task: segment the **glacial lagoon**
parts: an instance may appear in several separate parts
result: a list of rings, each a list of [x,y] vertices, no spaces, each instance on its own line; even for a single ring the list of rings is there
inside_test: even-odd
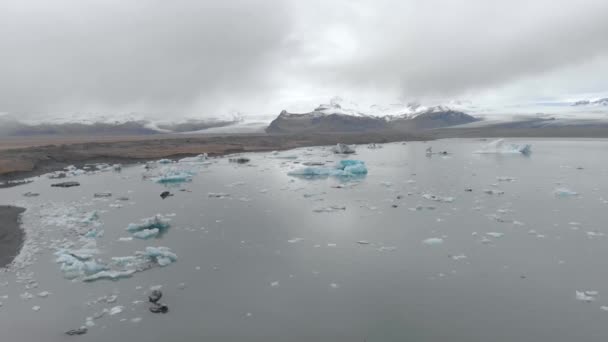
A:
[[[73,168],[65,179],[36,178],[28,184],[0,190],[1,204],[27,208],[21,219],[26,235],[24,247],[10,268],[0,273],[0,329],[3,341],[456,341],[605,341],[608,336],[608,230],[608,140],[508,139],[504,149],[479,154],[490,141],[471,139],[355,146],[356,154],[334,155],[328,146],[267,153],[253,153],[217,158],[190,158],[181,162],[165,160],[84,172]],[[150,313],[148,296],[153,288],[160,288],[169,313]],[[363,161],[368,173],[345,174],[344,160]],[[530,154],[508,151],[510,144],[531,145]],[[59,181],[79,181],[80,186],[65,188],[50,187]],[[87,334],[67,337],[65,331],[87,326]],[[104,271],[117,279],[89,278]],[[307,177],[304,167],[320,171]],[[236,157],[249,159],[238,164],[229,160]],[[159,248],[170,253],[159,258]],[[167,190],[172,196],[160,197]]]

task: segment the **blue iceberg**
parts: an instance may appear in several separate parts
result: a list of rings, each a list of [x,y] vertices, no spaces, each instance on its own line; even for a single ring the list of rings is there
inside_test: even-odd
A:
[[[157,236],[165,232],[170,226],[169,221],[171,221],[162,215],[158,214],[152,217],[142,219],[142,223],[132,223],[128,225],[127,230],[132,233],[134,237],[141,239],[146,239]]]
[[[323,177],[328,177],[330,176],[342,178],[348,178],[361,177],[366,175],[368,171],[364,161],[347,159],[338,162],[333,168],[323,167],[307,167],[289,172],[288,175],[310,178]]]

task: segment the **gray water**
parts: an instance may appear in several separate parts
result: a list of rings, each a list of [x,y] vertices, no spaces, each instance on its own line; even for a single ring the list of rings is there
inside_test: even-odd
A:
[[[380,150],[358,146],[356,155],[347,157],[365,161],[370,174],[351,183],[333,178],[310,180],[291,177],[287,173],[304,161],[333,161],[341,159],[322,147],[269,154],[246,154],[252,161],[245,165],[230,164],[227,158],[214,159],[210,165],[192,167],[197,173],[191,182],[168,189],[176,195],[163,201],[158,195],[168,188],[141,176],[160,171],[161,167],[146,172],[141,164],[118,171],[72,177],[83,185],[67,189],[50,188],[52,181],[43,176],[28,185],[0,190],[1,204],[17,204],[28,208],[22,222],[37,252],[34,262],[17,271],[0,273],[0,329],[3,341],[380,341],[606,341],[608,334],[608,291],[606,219],[608,210],[608,140],[532,140],[532,155],[474,155],[485,142],[477,140],[445,140],[426,143],[386,144]],[[177,263],[140,272],[128,279],[88,283],[66,280],[54,260],[54,245],[78,240],[77,234],[48,222],[48,215],[63,210],[81,213],[97,209],[105,235],[97,239],[101,259],[132,254],[149,246],[167,246],[179,256]],[[128,224],[157,213],[173,215],[170,230],[159,239],[120,241]],[[119,305],[126,307],[122,313],[100,317],[84,336],[65,336],[64,331],[81,326],[93,313]],[[150,286],[161,284],[169,314],[150,314],[146,301]],[[116,303],[86,304],[100,296],[118,294]],[[576,291],[598,291],[591,302],[576,300]],[[579,196],[558,197],[552,192],[561,186],[578,192]],[[425,193],[454,198],[452,202],[436,202],[421,197]],[[425,155],[426,146],[452,152],[449,156]],[[319,213],[314,210],[334,205],[347,208],[333,212]],[[94,192],[112,192],[112,198],[93,199]],[[38,282],[38,288],[25,289],[24,278]],[[422,241],[429,238],[441,238],[443,243],[431,246]],[[228,198],[208,198],[210,192],[230,193]],[[37,198],[26,198],[21,195],[29,191],[41,193]],[[485,189],[503,190],[503,195],[484,194]],[[19,295],[27,291],[35,297],[24,301]],[[41,291],[52,293],[45,299],[34,295]],[[513,177],[514,181],[499,181],[496,177]],[[128,196],[130,201],[116,201],[121,196]],[[279,159],[294,154],[298,159]],[[497,238],[488,232],[505,234]]]

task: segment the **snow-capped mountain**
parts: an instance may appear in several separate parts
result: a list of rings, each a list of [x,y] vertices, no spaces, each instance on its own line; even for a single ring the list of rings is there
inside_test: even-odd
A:
[[[572,106],[608,106],[608,98],[599,98],[601,99],[591,100],[580,100],[573,103]]]
[[[390,130],[410,130],[429,129],[464,124],[477,121],[477,119],[463,112],[454,110],[444,106],[427,107],[415,104],[404,105],[400,104],[395,104],[383,107],[377,105],[371,106],[369,112],[365,113],[357,109],[346,109],[335,99],[328,105],[320,105],[311,112],[299,114],[289,113],[284,109],[276,119],[271,122],[266,131],[270,133],[337,132],[356,132]]]

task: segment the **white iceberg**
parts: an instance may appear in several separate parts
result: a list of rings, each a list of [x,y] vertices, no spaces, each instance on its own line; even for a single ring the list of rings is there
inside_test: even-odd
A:
[[[333,153],[340,154],[351,154],[356,152],[353,148],[345,144],[339,143],[338,144],[332,147],[331,150]]]
[[[518,154],[529,155],[531,152],[531,144],[523,144],[505,143],[505,139],[498,139],[486,145],[480,150],[475,151],[474,153],[479,154]]]
[[[443,243],[443,239],[439,238],[430,238],[423,240],[423,243],[427,245],[438,245]]]
[[[208,155],[207,153],[203,153],[193,157],[189,157],[185,158],[179,160],[179,163],[199,163],[204,162],[208,159]]]
[[[140,239],[148,239],[153,237],[157,237],[161,231],[157,228],[153,228],[151,229],[144,229],[133,233],[133,237]]]

